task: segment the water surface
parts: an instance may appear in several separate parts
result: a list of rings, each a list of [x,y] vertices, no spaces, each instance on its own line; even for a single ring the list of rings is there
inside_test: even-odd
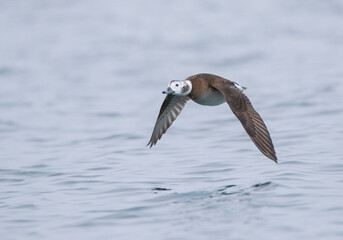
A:
[[[303,239],[341,239],[343,235],[343,140],[342,60],[343,56],[343,4],[338,1],[238,1],[176,1],[170,2],[146,1],[28,1],[2,1],[0,12],[0,152],[0,239]],[[182,79],[200,72],[215,73],[248,87],[246,93],[264,119],[271,133],[280,163],[276,165],[258,151],[226,104],[215,107],[201,106],[189,101],[180,117],[153,149],[145,148],[164,97],[161,93],[171,79]]]

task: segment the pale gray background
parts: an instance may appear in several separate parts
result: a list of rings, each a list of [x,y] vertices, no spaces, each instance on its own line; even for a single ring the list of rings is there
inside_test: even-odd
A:
[[[343,5],[342,1],[209,1],[169,1],[57,0],[1,0],[0,5],[0,234],[1,240],[14,239],[297,239],[343,239],[343,140],[343,83]],[[171,79],[182,79],[200,72],[216,73],[248,87],[247,94],[264,119],[272,135],[280,164],[275,164],[260,153],[252,143],[226,104],[216,107],[206,107],[189,102],[178,119],[156,147],[150,150],[146,146],[164,97],[161,93]],[[158,191],[154,188],[166,188],[171,190]]]

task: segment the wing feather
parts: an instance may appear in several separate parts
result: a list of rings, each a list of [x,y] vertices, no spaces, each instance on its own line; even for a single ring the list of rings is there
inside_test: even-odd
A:
[[[217,88],[224,95],[227,102],[231,109],[235,115],[240,121],[246,131],[256,146],[262,153],[273,161],[277,162],[277,159],[273,144],[268,130],[264,122],[261,117],[253,107],[250,101],[246,95],[242,91],[242,90],[237,88],[233,82],[229,81],[219,84],[213,84],[213,87]]]
[[[181,112],[186,103],[189,99],[189,97],[187,96],[183,96],[167,95],[162,105],[152,133],[151,137],[147,146],[150,145],[150,148],[157,143],[157,142],[172,124]]]

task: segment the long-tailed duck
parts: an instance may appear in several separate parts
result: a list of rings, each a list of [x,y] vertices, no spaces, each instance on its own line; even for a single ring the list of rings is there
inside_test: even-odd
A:
[[[188,100],[191,99],[197,103],[203,105],[213,106],[221,104],[226,101],[237,118],[238,118],[251,139],[260,151],[267,157],[276,162],[277,162],[277,158],[271,138],[267,128],[262,119],[253,107],[250,101],[243,92],[246,88],[242,87],[238,84],[225,78],[210,74],[197,74],[187,78],[186,80],[174,80],[170,82],[167,89],[163,93],[167,95],[161,107],[152,135],[148,144],[150,148],[157,143],[157,142],[167,130],[180,113]]]

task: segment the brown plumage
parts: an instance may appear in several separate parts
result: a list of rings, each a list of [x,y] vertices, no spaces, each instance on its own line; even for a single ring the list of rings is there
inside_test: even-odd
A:
[[[272,141],[268,130],[262,119],[253,107],[250,101],[243,92],[244,88],[241,87],[236,83],[218,76],[210,74],[198,74],[185,79],[191,82],[191,91],[186,95],[182,92],[177,92],[177,83],[182,84],[186,81],[181,81],[172,84],[173,80],[168,89],[171,93],[167,95],[161,107],[152,135],[148,144],[151,147],[157,143],[157,142],[167,130],[180,113],[186,102],[190,99],[202,105],[207,105],[211,106],[218,105],[226,101],[237,118],[238,118],[253,142],[262,153],[273,161],[277,162],[277,159]],[[172,87],[176,91],[174,93]]]

